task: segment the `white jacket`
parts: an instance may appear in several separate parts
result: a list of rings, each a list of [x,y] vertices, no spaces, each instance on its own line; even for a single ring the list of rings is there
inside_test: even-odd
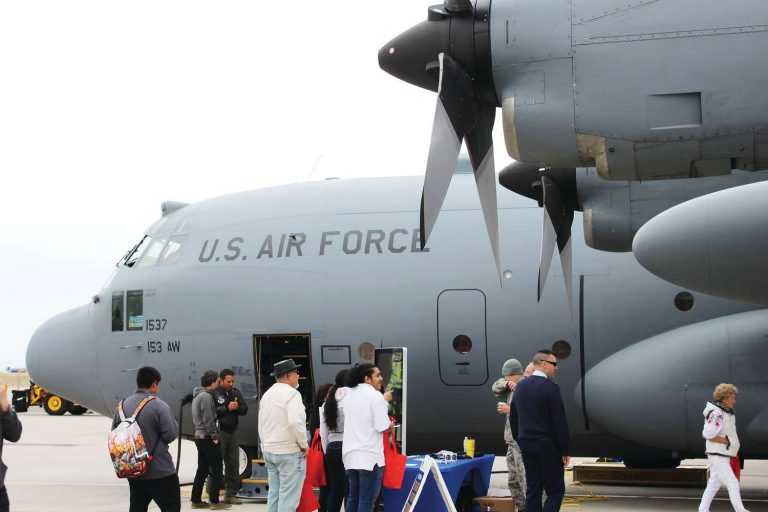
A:
[[[299,392],[287,384],[278,382],[271,386],[261,399],[259,405],[258,428],[262,451],[274,454],[288,454],[295,453],[308,448],[306,422],[306,411]]]
[[[715,403],[708,402],[703,412],[705,420],[702,435],[706,441],[706,453],[731,457],[737,457],[740,448],[740,444],[737,432],[735,415],[731,412],[725,410]],[[718,436],[723,436],[727,437],[730,443],[729,445],[712,442],[711,439]]]
[[[344,416],[343,407],[341,402],[349,389],[345,387],[341,387],[336,390],[335,395],[335,399],[337,402],[337,430],[331,430],[326,422],[325,413],[325,403],[319,408],[320,422],[320,436],[323,452],[327,452],[327,444],[335,442],[343,442],[344,428]]]

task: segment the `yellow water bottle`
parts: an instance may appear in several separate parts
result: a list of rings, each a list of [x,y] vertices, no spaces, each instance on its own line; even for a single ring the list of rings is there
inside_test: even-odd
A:
[[[463,441],[463,445],[464,451],[468,457],[473,458],[475,454],[475,438],[471,435],[467,435]]]

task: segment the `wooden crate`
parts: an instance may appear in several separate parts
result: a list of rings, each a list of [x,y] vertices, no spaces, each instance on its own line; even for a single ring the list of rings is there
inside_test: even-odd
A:
[[[702,488],[706,486],[707,480],[707,468],[703,466],[683,466],[673,469],[630,469],[619,463],[587,463],[573,466],[573,481],[587,484],[620,485],[686,487]]]
[[[494,497],[486,496],[473,499],[473,511],[478,512],[516,512],[517,510],[511,498],[507,497]]]

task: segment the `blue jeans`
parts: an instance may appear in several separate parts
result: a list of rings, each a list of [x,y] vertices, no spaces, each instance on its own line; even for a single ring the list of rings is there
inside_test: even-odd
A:
[[[372,512],[376,501],[380,493],[383,475],[383,468],[377,465],[371,471],[363,470],[346,470],[348,482],[348,497],[345,506],[345,512]]]
[[[300,452],[289,454],[274,454],[263,452],[268,474],[268,512],[295,512],[300,500],[306,469],[306,460],[304,454]]]

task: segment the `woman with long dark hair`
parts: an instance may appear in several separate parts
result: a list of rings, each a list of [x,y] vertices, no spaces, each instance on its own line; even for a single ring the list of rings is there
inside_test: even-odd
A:
[[[309,431],[310,436],[314,434],[315,430],[320,427],[320,415],[319,410],[325,401],[328,394],[328,390],[333,387],[333,383],[327,383],[320,385],[314,397],[309,414]]]
[[[321,504],[320,512],[339,512],[347,490],[346,479],[346,474],[342,459],[342,446],[344,427],[344,416],[343,409],[339,403],[347,393],[346,383],[349,370],[341,370],[336,376],[334,386],[329,389],[324,403],[320,408],[320,434],[325,456],[325,463],[327,486],[322,490],[326,501]]]

